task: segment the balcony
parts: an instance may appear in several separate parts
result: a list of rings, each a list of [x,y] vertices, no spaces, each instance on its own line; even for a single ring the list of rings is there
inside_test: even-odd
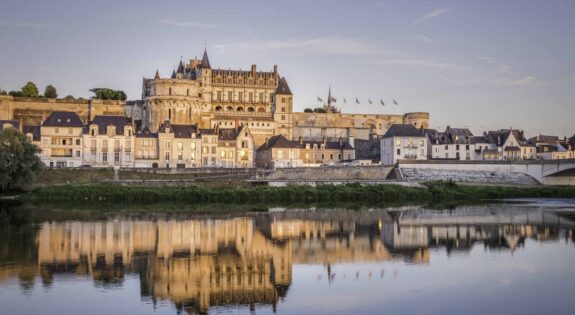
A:
[[[62,157],[66,157],[70,158],[74,156],[70,153],[71,154],[52,154],[51,157],[61,158]]]
[[[406,144],[408,145],[404,145],[403,148],[410,149],[418,149],[419,147],[418,145],[412,144]]]
[[[404,155],[403,158],[405,160],[417,160],[417,155],[415,154],[406,154],[408,155]]]

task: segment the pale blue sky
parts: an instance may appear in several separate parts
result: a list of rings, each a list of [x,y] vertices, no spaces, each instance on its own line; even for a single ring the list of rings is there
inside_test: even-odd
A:
[[[255,62],[261,70],[270,70],[277,63],[281,74],[286,77],[294,95],[296,111],[317,105],[316,96],[325,98],[329,84],[343,112],[389,113],[396,114],[411,111],[427,111],[431,113],[431,127],[468,126],[477,134],[480,130],[512,127],[525,129],[529,136],[539,132],[571,136],[575,130],[575,1],[397,1],[357,0],[143,1],[117,0],[113,1],[57,0],[48,1],[0,0],[0,89],[18,89],[28,80],[36,82],[42,91],[46,84],[55,84],[61,96],[90,97],[89,88],[108,87],[126,90],[130,99],[140,98],[142,77],[152,77],[157,67],[163,76],[168,76],[182,55],[186,60],[201,55],[206,41],[212,67],[248,69]],[[362,105],[341,104],[342,97],[360,99]],[[381,97],[388,105],[375,105]],[[400,106],[390,105],[395,97]],[[374,100],[374,105],[367,105],[367,98]]]

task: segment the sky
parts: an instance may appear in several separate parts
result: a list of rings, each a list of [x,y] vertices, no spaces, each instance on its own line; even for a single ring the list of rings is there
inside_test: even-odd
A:
[[[508,128],[524,129],[527,135],[546,134],[571,137],[575,131],[575,1],[482,0],[476,1],[290,0],[213,0],[207,1],[89,0],[0,0],[0,90],[20,89],[27,81],[34,81],[42,92],[47,84],[55,85],[60,96],[91,97],[90,88],[105,87],[124,90],[130,99],[141,98],[142,77],[153,77],[157,68],[162,76],[169,76],[181,57],[185,60],[201,56],[207,46],[212,68],[248,69],[256,63],[259,70],[271,71],[276,63],[281,75],[286,77],[294,96],[295,111],[318,106],[317,96],[326,99],[329,86],[342,112],[393,114],[418,111],[430,112],[430,127],[442,130],[446,127],[468,127],[476,134],[489,130]],[[360,105],[351,103],[357,96]]]

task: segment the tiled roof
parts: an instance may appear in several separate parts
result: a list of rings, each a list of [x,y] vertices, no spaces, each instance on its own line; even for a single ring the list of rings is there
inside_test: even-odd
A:
[[[424,135],[421,131],[410,124],[392,124],[385,134],[384,134],[383,138],[398,137],[423,137]]]
[[[265,150],[269,148],[299,148],[299,144],[295,141],[291,141],[286,138],[282,135],[277,135],[270,138],[263,144],[257,149],[257,151],[261,151]]]
[[[58,111],[54,111],[47,117],[42,126],[49,127],[76,127],[80,128],[84,127],[84,125],[78,116],[75,112]]]
[[[491,144],[493,144],[499,146],[503,145],[507,140],[510,135],[513,134],[515,138],[518,142],[527,141],[524,137],[523,133],[524,132],[519,130],[505,129],[501,129],[503,130],[493,131],[489,131],[489,132],[485,134],[485,136]]]
[[[35,141],[40,141],[40,135],[41,137],[40,130],[41,130],[40,126],[25,126],[27,125],[23,126],[23,133],[26,134],[32,134],[32,140]]]
[[[453,128],[447,127],[445,132],[440,134],[439,140],[441,144],[469,144],[473,143],[474,137],[472,133],[469,129],[465,128]]]
[[[129,120],[123,116],[101,115],[97,115],[88,125],[96,124],[98,126],[98,130],[99,134],[106,134],[108,126],[113,125],[116,129],[116,135],[123,135],[125,126],[130,124]]]

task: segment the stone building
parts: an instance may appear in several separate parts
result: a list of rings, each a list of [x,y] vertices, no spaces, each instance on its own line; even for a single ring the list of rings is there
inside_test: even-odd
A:
[[[72,112],[58,111],[53,111],[46,119],[40,128],[41,138],[41,147],[42,151],[40,155],[41,161],[46,165],[50,167],[78,167],[82,165],[83,161],[83,135],[84,125],[76,113]]]
[[[155,168],[159,167],[159,156],[158,133],[152,133],[147,128],[135,134],[135,157],[134,166],[137,168]]]
[[[422,129],[417,129],[411,124],[393,124],[388,130],[382,138],[381,143],[381,162],[385,165],[393,165],[399,160],[427,160],[427,139]]]
[[[89,124],[83,135],[83,161],[82,165],[89,165],[95,167],[134,167],[135,135],[134,129],[130,122],[123,116],[119,116],[97,115]]]
[[[298,142],[300,149],[300,157],[304,164],[312,165],[314,164],[318,165],[325,164],[333,165],[345,161],[351,161],[355,159],[355,151],[352,145],[348,141],[344,141],[341,137],[338,141],[329,141],[325,138],[321,141],[311,141],[300,138]]]
[[[256,166],[262,168],[269,168],[273,169],[277,168],[294,167],[299,167],[303,165],[303,162],[300,157],[300,147],[298,143],[289,140],[284,136],[280,134],[272,137],[259,147],[256,154],[257,161]]]

